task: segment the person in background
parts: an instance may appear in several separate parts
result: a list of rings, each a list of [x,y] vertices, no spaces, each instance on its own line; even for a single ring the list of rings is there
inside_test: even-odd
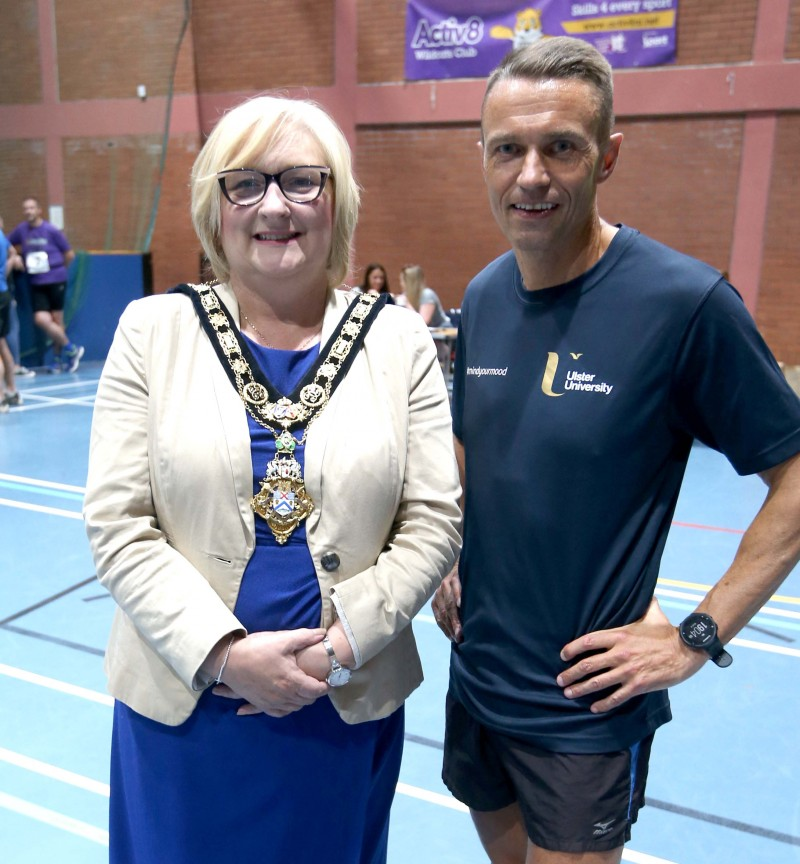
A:
[[[12,297],[8,282],[8,277],[15,265],[17,256],[15,249],[8,240],[2,230],[2,220],[0,220],[0,376],[3,380],[4,391],[0,404],[0,413],[7,413],[10,407],[15,407],[21,405],[23,400],[16,388],[15,377],[15,363],[6,338],[9,332]]]
[[[444,311],[440,299],[433,289],[425,285],[424,270],[418,265],[406,265],[400,271],[399,280],[402,293],[397,299],[398,305],[413,309],[419,313],[429,328],[450,327],[450,320]]]
[[[387,303],[394,304],[395,300],[390,291],[387,274],[385,269],[380,263],[371,263],[366,267],[363,279],[359,289],[362,293],[368,293],[387,296]]]
[[[9,244],[8,256],[13,258],[10,268],[6,268],[6,281],[10,294],[9,325],[9,331],[6,338],[14,361],[14,372],[16,378],[31,378],[36,376],[36,372],[20,364],[20,329],[14,272],[24,270],[24,263],[14,247]],[[4,220],[0,215],[0,233],[4,232]]]
[[[603,55],[583,40],[557,36],[511,53],[489,77],[481,115],[483,169],[493,215],[512,247],[471,281],[462,306],[453,395],[455,447],[464,485],[464,547],[457,571],[446,578],[433,601],[434,617],[452,642],[443,777],[455,797],[467,804],[492,864],[618,864],[644,798],[650,748],[655,730],[671,718],[667,689],[697,673],[710,658],[722,676],[732,659],[724,647],[770,597],[800,559],[800,402],[788,385],[738,294],[717,270],[598,215],[597,186],[608,181],[617,165],[623,135],[613,132],[612,70]],[[745,533],[732,563],[725,574],[693,573],[692,578],[717,584],[679,626],[672,626],[654,597],[660,561],[694,440],[725,453],[739,474],[759,473],[769,489],[763,507]]]
[[[400,270],[399,279],[402,293],[397,299],[397,305],[417,311],[431,330],[450,327],[451,321],[444,311],[439,298],[435,291],[425,285],[423,269],[418,265],[407,265]],[[446,339],[439,338],[434,332],[434,340],[436,344],[437,358],[446,378],[449,378],[449,367],[451,363],[451,343]]]
[[[115,696],[110,797],[110,856],[112,864],[204,864],[251,860],[266,864],[383,864],[404,738],[404,701],[423,679],[411,621],[452,566],[460,548],[457,468],[452,451],[449,403],[430,337],[422,321],[370,294],[338,290],[347,271],[360,198],[345,137],[326,112],[310,102],[261,96],[223,115],[195,160],[191,180],[193,222],[217,282],[134,301],[123,314],[100,380],[93,420],[84,516],[99,578],[118,604],[106,658],[110,692]]]
[[[31,289],[34,322],[53,343],[55,359],[50,371],[56,372],[77,370],[85,348],[71,342],[65,329],[63,313],[67,286],[67,268],[76,255],[63,232],[50,223],[43,219],[41,206],[36,198],[28,197],[23,202],[24,221],[15,227],[8,238],[22,256]]]

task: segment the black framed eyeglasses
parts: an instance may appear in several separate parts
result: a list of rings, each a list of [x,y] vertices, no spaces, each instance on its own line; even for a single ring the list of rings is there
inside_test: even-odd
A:
[[[218,181],[225,198],[232,204],[239,206],[249,206],[260,202],[265,196],[269,186],[274,180],[286,199],[295,203],[310,203],[317,199],[322,193],[331,171],[326,166],[293,166],[275,174],[269,174],[248,168],[226,170],[217,174]]]

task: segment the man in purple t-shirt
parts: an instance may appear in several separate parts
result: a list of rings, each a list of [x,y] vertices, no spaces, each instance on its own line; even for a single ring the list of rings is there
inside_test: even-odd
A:
[[[62,231],[42,218],[42,211],[37,198],[29,197],[23,201],[24,221],[14,228],[8,238],[22,256],[30,284],[35,324],[52,340],[56,357],[51,372],[76,371],[85,349],[71,342],[65,330],[63,314],[67,280],[67,267],[76,256]]]

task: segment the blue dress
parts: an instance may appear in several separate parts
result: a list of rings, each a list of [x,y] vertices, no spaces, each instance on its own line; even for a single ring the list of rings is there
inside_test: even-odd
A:
[[[120,702],[115,704],[111,762],[110,863],[116,864],[225,864],[239,860],[267,864],[314,864],[327,860],[339,864],[383,864],[386,860],[390,808],[399,773],[404,731],[403,708],[386,719],[353,725],[344,724],[327,696],[284,718],[236,716],[240,702],[215,696],[206,689],[191,717],[176,728],[147,719]],[[305,523],[298,527],[283,546],[277,544],[264,520],[256,517],[256,548],[244,574],[234,614],[250,632],[318,627],[321,615],[319,587],[306,541]],[[290,393],[317,357],[318,346],[298,352],[266,349],[248,340],[252,351],[273,385],[282,393]],[[273,435],[249,417],[255,494],[275,449]],[[302,445],[294,455],[303,464]]]

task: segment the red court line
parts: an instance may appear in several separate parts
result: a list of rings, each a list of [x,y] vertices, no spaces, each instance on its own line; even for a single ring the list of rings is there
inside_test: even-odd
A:
[[[714,526],[711,526],[684,522],[674,521],[670,524],[674,526],[693,528],[701,530],[715,531],[719,532],[737,534],[741,535],[746,532],[742,529],[737,529]]]

